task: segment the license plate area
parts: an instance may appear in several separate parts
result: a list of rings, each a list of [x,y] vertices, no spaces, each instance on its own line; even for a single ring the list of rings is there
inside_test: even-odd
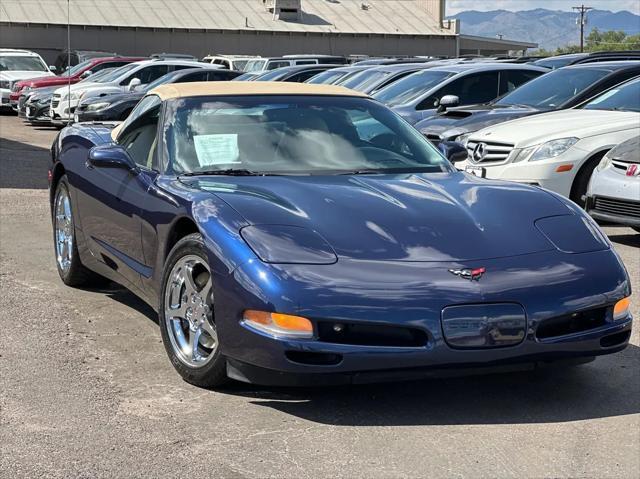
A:
[[[513,303],[502,303],[498,304],[480,304],[449,306],[442,310],[442,325],[445,340],[450,347],[457,349],[482,349],[497,348],[517,345],[523,341],[526,333],[527,322],[525,311],[521,305]]]
[[[465,168],[465,172],[466,172],[478,177],[485,178],[486,174],[486,170],[484,167],[467,165]]]

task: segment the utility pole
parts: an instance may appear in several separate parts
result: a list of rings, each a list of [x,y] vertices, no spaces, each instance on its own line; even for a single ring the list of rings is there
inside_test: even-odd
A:
[[[586,14],[588,11],[593,9],[593,7],[587,7],[583,4],[580,6],[572,7],[572,9],[578,11],[580,15],[579,21],[580,25],[580,53],[584,52],[584,27],[586,23]]]

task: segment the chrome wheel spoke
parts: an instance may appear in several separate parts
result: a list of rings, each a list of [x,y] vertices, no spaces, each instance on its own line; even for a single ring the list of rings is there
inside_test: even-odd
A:
[[[208,266],[202,258],[196,255],[186,255],[178,260],[172,268],[164,292],[164,315],[171,345],[176,355],[182,362],[191,367],[201,367],[208,363],[213,357],[218,345],[217,333],[211,313],[212,309],[210,293],[212,289],[212,283],[211,274]]]
[[[65,273],[70,268],[73,256],[73,243],[74,239],[73,230],[73,219],[70,200],[66,189],[61,189],[56,200],[56,205],[54,231],[55,242],[56,260],[60,269]]]
[[[189,351],[192,361],[197,362],[195,361],[201,360],[202,356],[200,356],[198,349],[202,332],[202,328],[198,328],[194,331],[190,331],[189,338]]]

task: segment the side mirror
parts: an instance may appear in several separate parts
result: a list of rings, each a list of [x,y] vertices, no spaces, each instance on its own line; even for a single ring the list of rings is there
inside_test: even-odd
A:
[[[130,82],[128,86],[128,90],[130,91],[134,91],[137,88],[142,84],[140,79],[138,78],[133,78]]]
[[[455,95],[445,95],[438,101],[438,112],[440,113],[446,111],[447,107],[453,107],[459,105],[459,97]]]
[[[460,162],[466,160],[468,155],[467,149],[460,143],[452,141],[443,141],[438,144],[438,148],[445,157],[452,163]]]
[[[84,79],[88,77],[94,73],[90,70],[85,70],[80,76],[80,78]]]
[[[49,70],[54,73],[57,71],[57,67],[54,65],[49,65]]]
[[[89,152],[89,157],[88,162],[92,167],[107,168],[120,168],[128,170],[137,174],[138,168],[124,148],[118,145],[112,144],[94,146]]]

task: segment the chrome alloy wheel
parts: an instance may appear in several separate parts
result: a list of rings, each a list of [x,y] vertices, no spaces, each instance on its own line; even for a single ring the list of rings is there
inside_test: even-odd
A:
[[[186,255],[178,260],[171,271],[164,292],[165,305],[164,313],[168,335],[173,349],[177,357],[185,364],[190,367],[196,368],[204,366],[213,358],[218,347],[218,339],[215,325],[213,321],[213,301],[211,271],[203,259],[195,255]]]
[[[56,201],[55,214],[55,240],[56,260],[59,267],[64,274],[68,272],[72,263],[74,232],[73,218],[68,190],[65,188],[60,188]]]

